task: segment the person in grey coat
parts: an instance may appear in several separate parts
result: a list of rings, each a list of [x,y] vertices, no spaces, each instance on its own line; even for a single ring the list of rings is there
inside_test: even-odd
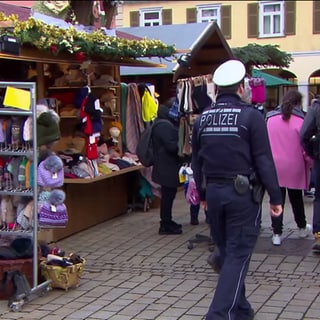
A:
[[[178,175],[180,166],[180,162],[178,154],[178,127],[169,116],[169,108],[161,104],[158,109],[158,115],[155,120],[155,124],[153,128],[152,135],[154,166],[153,164],[152,179],[153,181],[161,186],[160,219],[160,223],[159,234],[182,234],[182,226],[172,220],[172,208],[179,184],[179,179]]]

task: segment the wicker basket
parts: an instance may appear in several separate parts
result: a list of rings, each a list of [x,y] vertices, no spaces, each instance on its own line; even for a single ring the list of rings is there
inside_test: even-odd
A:
[[[64,267],[58,266],[48,265],[46,261],[42,261],[40,264],[41,273],[45,278],[47,280],[51,280],[51,288],[59,288],[63,289],[67,291],[70,287],[78,287],[80,282],[81,275],[84,269],[84,266],[86,262],[84,258],[81,258],[82,262],[75,264],[71,266]]]

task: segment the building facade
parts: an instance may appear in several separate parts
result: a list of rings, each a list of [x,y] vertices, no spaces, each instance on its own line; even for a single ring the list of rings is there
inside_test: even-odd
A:
[[[216,21],[229,45],[232,48],[245,46],[250,43],[278,45],[280,50],[290,53],[293,59],[288,69],[276,69],[268,68],[268,72],[295,82],[304,96],[304,107],[308,106],[310,101],[316,94],[320,94],[320,1],[290,1],[276,0],[274,1],[153,1],[123,1],[119,7],[116,22],[117,27],[151,26],[169,24],[180,24]]]

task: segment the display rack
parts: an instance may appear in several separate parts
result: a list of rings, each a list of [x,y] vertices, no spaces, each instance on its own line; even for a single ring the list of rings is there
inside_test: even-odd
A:
[[[10,230],[0,230],[0,235],[21,236],[30,236],[33,240],[33,251],[32,264],[33,282],[29,293],[17,301],[11,301],[9,307],[12,311],[19,311],[26,301],[27,302],[34,294],[42,294],[49,290],[50,280],[44,282],[39,285],[38,274],[39,269],[38,244],[38,214],[37,210],[38,206],[38,184],[37,177],[38,163],[37,136],[37,132],[36,93],[36,84],[33,82],[0,82],[0,89],[5,89],[9,87],[20,89],[29,90],[30,94],[30,106],[27,110],[6,106],[0,108],[0,116],[28,116],[32,117],[32,138],[33,147],[29,150],[13,150],[10,148],[5,148],[5,150],[0,150],[0,156],[6,157],[9,156],[31,156],[33,160],[33,187],[29,190],[12,190],[0,189],[0,196],[10,195],[11,196],[33,197],[34,204],[33,209],[33,224],[32,231]]]

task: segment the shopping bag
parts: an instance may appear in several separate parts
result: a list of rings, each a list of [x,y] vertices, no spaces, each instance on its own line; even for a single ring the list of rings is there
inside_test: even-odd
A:
[[[200,199],[198,191],[196,185],[195,180],[192,178],[191,178],[188,183],[188,186],[186,195],[186,199],[188,203],[192,205],[196,205],[200,203]]]

